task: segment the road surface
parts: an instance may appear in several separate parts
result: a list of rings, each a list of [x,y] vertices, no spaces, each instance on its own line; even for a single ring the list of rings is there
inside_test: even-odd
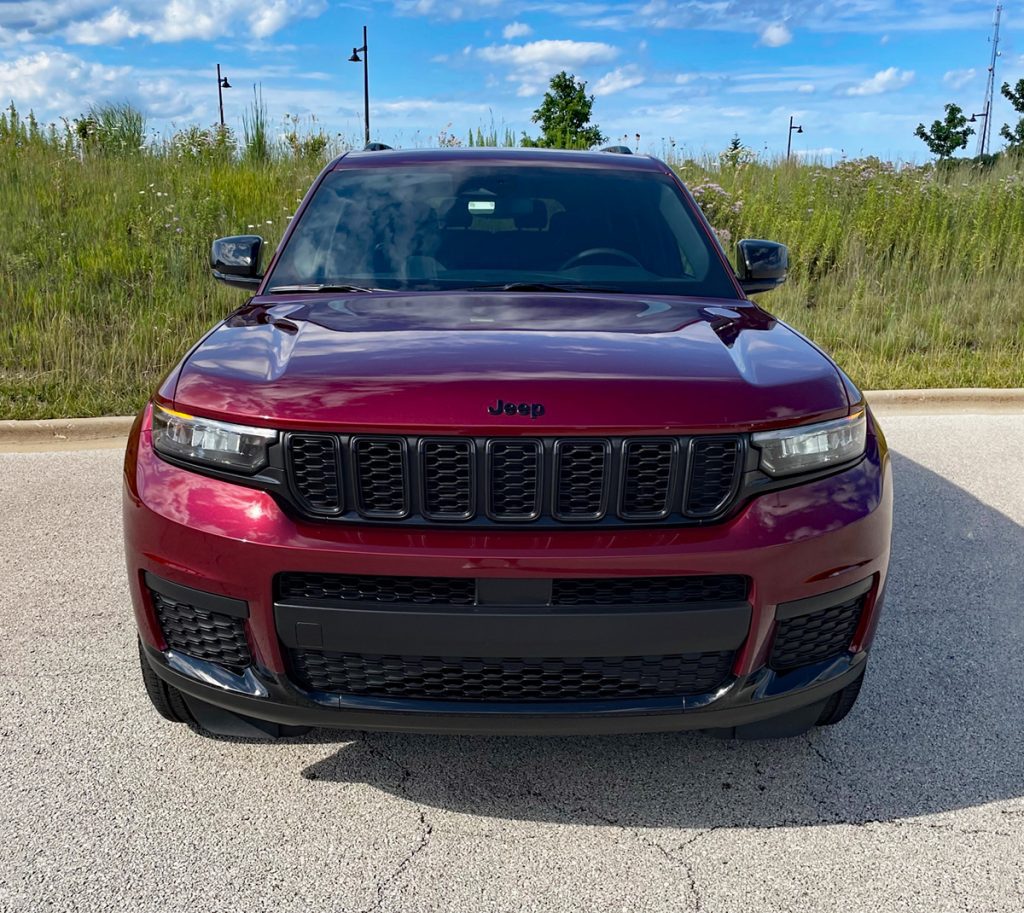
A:
[[[108,450],[0,454],[0,911],[102,911],[441,911],[815,911],[1020,911],[1024,902],[1024,415],[899,415],[884,419],[895,458],[897,519],[888,603],[861,702],[845,724],[779,743],[730,743],[695,734],[569,739],[455,738],[318,731],[303,739],[266,744],[208,740],[158,718],[141,690],[122,564],[119,518],[120,452]]]

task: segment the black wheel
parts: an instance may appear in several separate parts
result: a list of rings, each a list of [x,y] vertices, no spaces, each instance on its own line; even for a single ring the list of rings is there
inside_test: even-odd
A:
[[[843,720],[853,708],[858,698],[864,679],[863,671],[858,678],[833,695],[829,700],[817,722],[817,726],[827,726],[836,724]]]
[[[139,656],[142,678],[146,692],[157,712],[166,719],[172,722],[189,724],[195,726],[196,722],[189,710],[182,694],[179,690],[163,681],[152,669],[145,655],[141,640],[138,643]]]
[[[207,737],[265,741],[305,735],[312,727],[280,724],[255,719],[225,710],[191,696],[186,696],[178,689],[167,683],[156,674],[149,664],[140,639],[138,646],[141,671],[145,690],[157,712],[170,722],[185,723],[198,734]]]

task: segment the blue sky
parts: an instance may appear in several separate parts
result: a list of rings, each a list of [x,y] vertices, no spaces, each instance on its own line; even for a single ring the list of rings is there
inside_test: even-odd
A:
[[[219,61],[234,87],[225,93],[226,119],[235,128],[257,82],[276,125],[288,114],[315,120],[327,132],[362,141],[362,67],[346,61],[365,24],[369,27],[372,131],[376,139],[403,145],[431,145],[443,128],[461,138],[478,125],[531,130],[530,118],[552,73],[564,68],[587,80],[596,97],[595,119],[612,140],[639,133],[641,150],[662,154],[671,144],[688,153],[718,152],[736,132],[749,147],[770,155],[784,151],[790,113],[805,129],[793,142],[798,153],[832,158],[870,154],[921,161],[928,155],[912,129],[939,116],[946,101],[958,102],[969,113],[982,111],[994,1],[937,3],[930,0],[659,0],[384,0],[346,3],[329,0],[122,0],[114,4],[85,0],[0,0],[0,101],[10,99],[46,120],[78,114],[91,102],[129,100],[143,108],[153,129],[163,133],[192,122],[211,125],[217,118],[215,66]],[[1024,78],[1024,0],[1006,0],[997,81]],[[995,145],[999,127],[1015,115],[1000,97],[993,118]]]

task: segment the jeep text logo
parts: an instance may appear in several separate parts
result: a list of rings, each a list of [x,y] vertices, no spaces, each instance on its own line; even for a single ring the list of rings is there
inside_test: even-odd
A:
[[[545,414],[545,408],[543,404],[539,403],[519,403],[505,402],[501,399],[498,399],[496,404],[487,407],[488,413],[495,416],[500,415],[516,416],[514,415],[528,416],[532,419],[536,419]]]

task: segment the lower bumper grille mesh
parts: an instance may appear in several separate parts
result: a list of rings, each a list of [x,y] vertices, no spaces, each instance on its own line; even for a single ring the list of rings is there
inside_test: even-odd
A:
[[[538,702],[697,695],[714,691],[728,678],[734,655],[733,651],[654,656],[570,658],[474,658],[352,654],[294,650],[290,652],[293,679],[306,690],[361,696],[372,696],[447,701],[503,701]]]
[[[168,649],[234,669],[241,669],[251,664],[251,656],[245,632],[243,619],[219,613],[205,611],[189,604],[175,601],[150,589],[151,599]]]
[[[860,619],[864,603],[864,596],[859,596],[842,604],[809,614],[787,619],[779,622],[769,661],[770,667],[778,671],[784,671],[818,662],[841,654],[849,647]]]

